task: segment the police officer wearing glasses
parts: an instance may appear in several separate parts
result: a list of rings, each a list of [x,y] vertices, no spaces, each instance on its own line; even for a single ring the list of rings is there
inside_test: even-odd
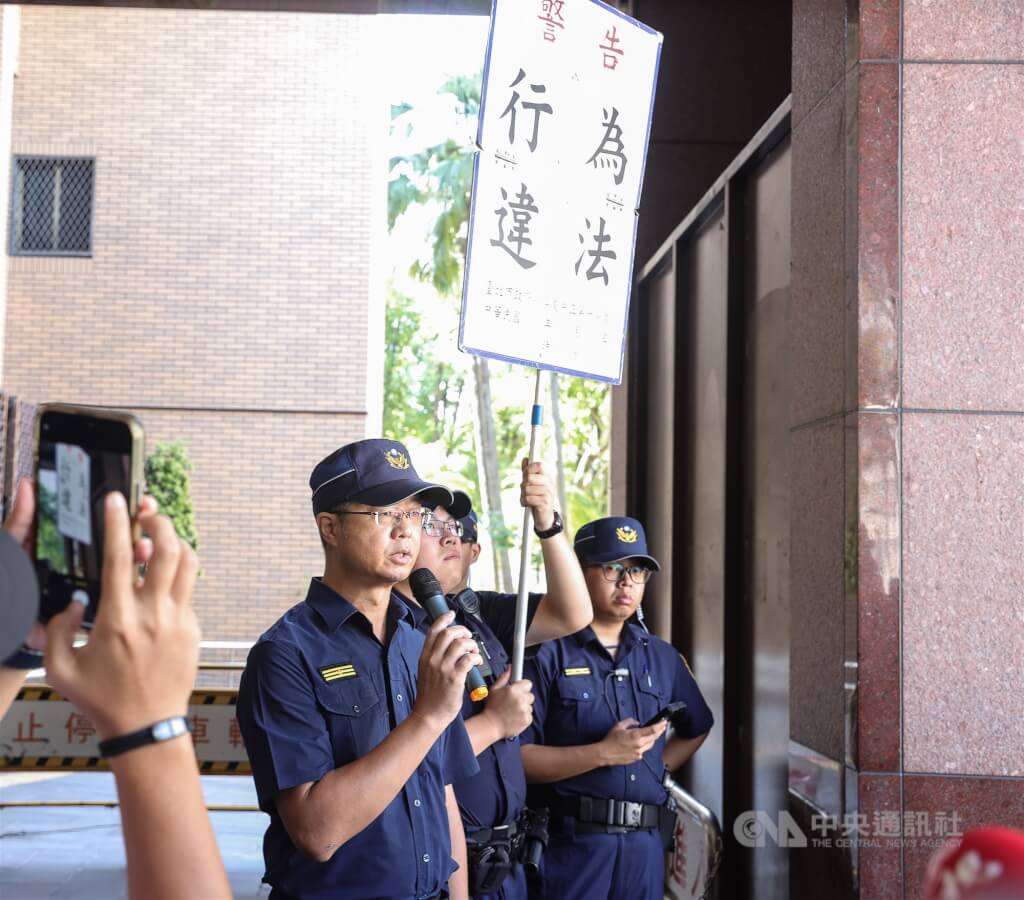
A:
[[[527,896],[524,862],[528,854],[540,852],[544,822],[526,812],[526,783],[518,736],[532,721],[533,694],[528,680],[509,683],[514,634],[516,595],[466,589],[468,570],[479,551],[475,519],[468,496],[456,490],[453,502],[436,507],[420,548],[416,568],[428,568],[436,575],[456,612],[456,622],[471,630],[485,659],[482,668],[490,693],[486,700],[475,702],[464,696],[462,714],[480,769],[478,774],[467,772],[453,783],[466,835],[469,862],[470,892],[473,897],[518,900]],[[545,564],[547,593],[529,595],[526,639],[529,644],[570,634],[589,624],[592,614],[584,577],[554,509],[552,488],[541,463],[524,464],[521,503],[531,509]],[[421,629],[430,624],[425,612],[413,599],[409,586],[400,584],[396,590],[407,602],[414,620]]]
[[[660,567],[648,552],[643,527],[635,518],[607,517],[587,524],[576,535],[574,548],[583,566],[594,614],[592,625],[570,636],[544,645],[526,665],[524,674],[533,682],[535,697],[532,727],[521,736],[523,761],[529,783],[540,785],[551,810],[551,838],[543,862],[543,897],[561,900],[608,898],[659,900],[664,896],[664,842],[658,826],[671,823],[663,781],[666,771],[678,768],[698,749],[713,724],[712,715],[684,661],[672,646],[630,621],[641,602],[647,581]],[[674,734],[666,742],[666,719],[648,724],[667,708]]]
[[[284,614],[252,647],[240,685],[237,713],[262,809],[271,817],[264,841],[265,877],[276,900],[335,898],[467,898],[465,839],[451,783],[479,768],[460,715],[467,671],[482,662],[470,633],[444,614],[424,635],[414,627],[409,611],[390,591],[411,572],[432,507],[453,502],[447,488],[419,480],[405,447],[393,441],[364,440],[340,448],[315,466],[310,479],[313,509],[325,555],[324,576],[312,580],[305,600]]]

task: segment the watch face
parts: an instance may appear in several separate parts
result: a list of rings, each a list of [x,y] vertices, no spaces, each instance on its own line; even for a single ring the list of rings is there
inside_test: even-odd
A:
[[[563,522],[559,512],[556,510],[553,515],[553,520],[551,526],[548,528],[536,533],[546,536],[555,536],[563,530]]]
[[[172,722],[167,720],[157,723],[152,730],[152,736],[157,741],[162,741],[167,740],[173,736]]]

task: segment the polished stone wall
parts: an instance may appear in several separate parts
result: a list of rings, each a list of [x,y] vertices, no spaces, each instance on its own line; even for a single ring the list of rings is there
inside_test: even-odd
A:
[[[961,829],[990,822],[1024,828],[1024,594],[1024,172],[1024,8],[1015,0],[796,0],[794,10],[792,347],[794,352],[791,729],[795,772],[815,754],[837,789],[823,792],[791,779],[796,802],[830,803],[836,815],[859,815],[862,822],[899,810],[913,826],[913,839],[854,847],[850,854],[862,898],[916,898],[943,814]],[[791,896],[813,896],[794,855]]]

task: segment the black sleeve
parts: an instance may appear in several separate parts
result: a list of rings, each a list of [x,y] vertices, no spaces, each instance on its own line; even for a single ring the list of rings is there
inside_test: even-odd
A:
[[[480,609],[481,617],[493,631],[502,644],[510,659],[513,654],[515,619],[515,611],[517,595],[487,591],[477,591],[477,595],[480,601]],[[529,593],[528,598],[526,626],[528,631],[543,595],[536,593]]]

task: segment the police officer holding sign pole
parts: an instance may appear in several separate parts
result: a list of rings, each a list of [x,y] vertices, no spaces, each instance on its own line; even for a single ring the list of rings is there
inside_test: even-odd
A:
[[[414,596],[418,571],[425,568],[436,576],[456,615],[456,622],[472,631],[484,659],[483,670],[490,692],[486,700],[476,701],[464,695],[462,714],[481,771],[458,778],[453,784],[466,834],[471,896],[515,900],[527,897],[523,864],[529,853],[540,854],[545,822],[525,809],[526,785],[518,736],[532,721],[533,696],[529,680],[510,681],[516,602],[516,595],[457,588],[465,584],[469,558],[461,542],[469,527],[473,543],[477,537],[469,496],[455,490],[453,503],[436,506],[422,540],[412,584],[399,584],[395,591],[408,605],[415,624],[424,631],[429,625],[428,615]],[[554,507],[552,486],[540,462],[529,464],[524,459],[521,503],[530,511],[543,554],[547,586],[545,595],[529,594],[526,641],[529,645],[574,632],[587,625],[592,616],[588,593],[577,559],[564,535],[561,519]]]
[[[447,488],[420,480],[403,445],[393,441],[362,440],[338,449],[315,466],[310,479],[313,510],[325,555],[324,576],[312,580],[305,600],[284,614],[252,647],[240,685],[237,711],[261,806],[271,819],[264,841],[265,877],[276,900],[467,897],[465,839],[451,783],[477,771],[478,765],[460,714],[468,671],[483,662],[472,636],[446,613],[422,635],[413,625],[408,607],[392,595],[392,586],[408,577],[419,551],[421,535],[435,506],[453,503]]]

